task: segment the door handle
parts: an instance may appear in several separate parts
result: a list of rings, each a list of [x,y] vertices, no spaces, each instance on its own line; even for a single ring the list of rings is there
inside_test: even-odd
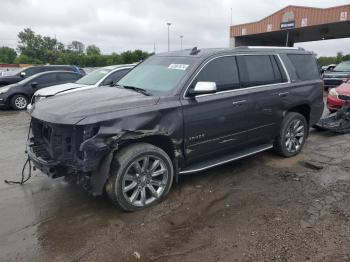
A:
[[[285,97],[289,95],[289,92],[283,92],[278,94],[280,98],[281,97]]]
[[[237,105],[237,107],[240,106],[246,102],[246,100],[242,100],[238,101],[235,101],[231,104],[236,107]]]

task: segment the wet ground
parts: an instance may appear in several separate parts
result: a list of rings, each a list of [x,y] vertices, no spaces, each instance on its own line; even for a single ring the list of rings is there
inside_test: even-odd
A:
[[[312,131],[302,154],[293,158],[285,159],[275,155],[272,151],[262,153],[199,174],[183,177],[180,183],[174,187],[166,200],[159,205],[141,212],[125,213],[118,211],[104,198],[94,198],[78,187],[60,180],[52,180],[36,170],[32,179],[22,186],[0,183],[0,261],[193,261],[350,261],[350,135],[337,135]],[[0,115],[0,179],[18,179],[25,159],[24,148],[29,119],[25,112],[2,111]]]

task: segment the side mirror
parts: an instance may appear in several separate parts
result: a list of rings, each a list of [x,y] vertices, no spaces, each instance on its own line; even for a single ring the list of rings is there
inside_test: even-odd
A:
[[[37,82],[32,82],[31,85],[32,88],[37,88],[38,84]]]
[[[23,79],[26,75],[26,71],[25,73],[24,71],[20,73],[20,75]]]
[[[195,89],[190,90],[189,95],[192,97],[199,95],[206,94],[212,94],[217,92],[216,82],[197,82],[194,88]]]

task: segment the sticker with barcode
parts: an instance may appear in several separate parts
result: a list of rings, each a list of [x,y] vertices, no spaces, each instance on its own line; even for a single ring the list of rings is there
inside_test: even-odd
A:
[[[189,65],[183,64],[170,64],[168,68],[169,69],[181,70],[185,70],[187,69]]]

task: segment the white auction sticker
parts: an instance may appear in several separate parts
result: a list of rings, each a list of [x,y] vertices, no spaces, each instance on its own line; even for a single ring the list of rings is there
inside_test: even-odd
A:
[[[169,69],[184,70],[186,70],[187,69],[189,65],[183,64],[170,64],[168,68]]]

